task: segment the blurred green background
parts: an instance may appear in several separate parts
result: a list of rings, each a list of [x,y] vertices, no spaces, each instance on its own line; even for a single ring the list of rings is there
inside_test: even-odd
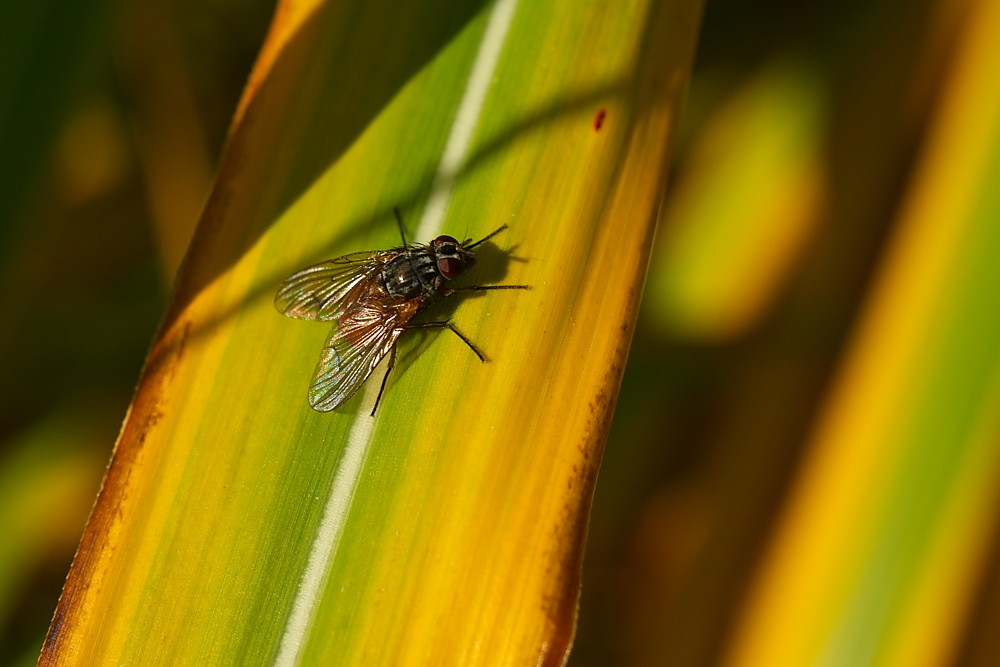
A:
[[[889,251],[935,112],[954,73],[973,0],[857,0],[802,3],[787,0],[707,0],[697,58],[637,330],[599,481],[585,562],[579,629],[570,665],[710,665],[726,663],[730,641],[743,623],[747,596],[786,511],[820,417]],[[269,23],[272,3],[255,0],[41,1],[0,7],[0,369],[0,664],[33,664],[184,249],[208,190],[230,117]],[[942,664],[990,664],[989,618],[996,618],[995,574],[987,557],[982,568],[961,575],[986,591],[969,604],[953,640]],[[899,664],[873,649],[842,665]],[[982,508],[986,544],[995,544],[995,504]],[[989,366],[997,353],[987,344],[977,363]],[[994,302],[969,305],[992,313]]]

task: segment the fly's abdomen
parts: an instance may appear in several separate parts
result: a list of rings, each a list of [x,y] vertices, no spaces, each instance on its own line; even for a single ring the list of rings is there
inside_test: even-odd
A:
[[[434,292],[440,283],[440,279],[433,253],[428,248],[402,253],[387,264],[381,271],[381,276],[387,292],[390,296],[405,299],[411,299]]]

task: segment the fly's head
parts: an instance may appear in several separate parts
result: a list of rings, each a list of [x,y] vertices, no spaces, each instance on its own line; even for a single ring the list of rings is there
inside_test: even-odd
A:
[[[445,280],[454,280],[460,276],[475,263],[475,255],[467,246],[472,239],[462,242],[450,236],[444,235],[436,237],[431,243],[430,247],[434,254],[437,270]]]

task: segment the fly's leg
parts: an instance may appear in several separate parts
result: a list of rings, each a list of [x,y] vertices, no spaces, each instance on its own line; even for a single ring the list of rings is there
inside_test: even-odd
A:
[[[409,325],[407,329],[418,328],[447,328],[457,335],[477,356],[484,364],[488,359],[469,339],[450,323],[450,320]],[[531,289],[526,285],[475,285],[464,287],[440,290],[439,294],[443,297],[448,297],[460,292],[493,290],[512,289]]]
[[[402,242],[403,247],[407,247],[407,243],[402,220],[400,212],[398,206],[394,206],[393,210],[398,226]]]
[[[434,328],[443,328],[448,329],[457,335],[477,356],[484,364],[487,360],[485,355],[463,334],[451,324],[449,319],[444,321],[423,323],[407,325],[407,329]]]
[[[396,354],[396,345],[394,344],[391,349],[387,368],[381,382],[380,388],[377,395],[375,403],[369,416],[374,417],[377,407],[380,402],[387,383],[387,380],[395,364]]]
[[[448,297],[460,292],[494,290],[517,289],[527,290],[531,287],[527,285],[473,285],[463,287],[440,290],[439,294],[443,297]]]

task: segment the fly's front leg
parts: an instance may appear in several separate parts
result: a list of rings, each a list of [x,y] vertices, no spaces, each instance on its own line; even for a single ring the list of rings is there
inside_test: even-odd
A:
[[[448,329],[457,335],[477,356],[484,364],[487,360],[485,355],[463,334],[451,324],[449,319],[444,321],[423,323],[407,325],[407,329],[434,328],[443,328]]]
[[[460,292],[495,290],[506,290],[519,289],[526,290],[531,288],[527,285],[474,285],[465,287],[441,289],[439,293],[442,297],[448,297]]]

